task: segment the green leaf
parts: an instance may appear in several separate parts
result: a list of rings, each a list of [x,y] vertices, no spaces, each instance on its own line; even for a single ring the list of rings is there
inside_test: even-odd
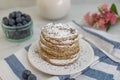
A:
[[[116,18],[118,19],[116,20],[120,21],[120,16]]]
[[[118,12],[115,4],[114,3],[112,4],[110,9],[118,15]]]
[[[108,22],[106,31],[109,31],[111,27],[111,24],[109,23]]]

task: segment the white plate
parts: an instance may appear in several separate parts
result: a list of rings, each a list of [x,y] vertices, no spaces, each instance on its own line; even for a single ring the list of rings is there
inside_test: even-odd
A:
[[[28,53],[28,58],[30,62],[32,65],[33,66],[40,71],[41,71],[48,74],[53,75],[68,75],[77,73],[83,70],[89,66],[93,60],[94,56],[94,53],[92,47],[85,41],[81,39],[80,38],[79,44],[80,42],[80,58],[74,63],[68,66],[58,66],[52,65],[42,59],[41,58],[39,55],[39,50],[38,52],[39,48],[39,42],[37,41],[31,45],[31,46]]]

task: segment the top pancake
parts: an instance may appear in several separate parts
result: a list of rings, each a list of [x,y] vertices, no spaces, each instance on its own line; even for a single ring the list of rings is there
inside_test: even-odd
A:
[[[41,31],[41,35],[45,37],[44,38],[48,41],[52,40],[53,43],[53,41],[58,42],[64,42],[69,43],[69,41],[73,40],[77,38],[78,38],[78,34],[76,29],[73,27],[69,25],[65,24],[60,24],[62,23],[57,24],[49,23],[49,24],[43,27]]]

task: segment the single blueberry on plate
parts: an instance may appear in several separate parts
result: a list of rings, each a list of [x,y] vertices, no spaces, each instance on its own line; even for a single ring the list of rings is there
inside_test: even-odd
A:
[[[9,21],[7,17],[4,17],[3,20],[3,24],[8,25],[9,23]]]
[[[31,74],[31,72],[32,71],[26,70],[22,72],[22,78],[24,79],[28,79],[28,78]]]
[[[36,76],[34,74],[30,74],[32,75],[29,75],[28,80],[37,80]]]
[[[70,78],[70,80],[77,80],[74,78]]]
[[[77,80],[74,78],[67,78],[64,80]]]
[[[70,80],[70,78],[65,78],[65,80]]]
[[[15,25],[15,21],[16,20],[12,19],[7,20],[9,21],[9,26],[14,26]]]

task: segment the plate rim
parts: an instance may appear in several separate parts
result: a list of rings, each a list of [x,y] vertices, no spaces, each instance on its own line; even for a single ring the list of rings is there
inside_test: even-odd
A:
[[[40,69],[34,65],[31,61],[32,59],[29,58],[30,49],[31,49],[34,44],[35,46],[35,43],[40,42],[38,40],[34,42],[33,42],[28,51],[28,60],[33,67],[39,71],[40,71],[46,74],[53,75],[61,76],[62,75],[69,75],[78,73],[82,71],[88,67],[89,67],[92,62],[93,62],[94,56],[94,52],[92,47],[88,42],[83,39],[79,39],[79,41],[82,40],[83,42],[87,44],[87,47],[88,45],[91,50],[92,55],[91,60],[89,63],[90,64],[88,64],[83,68],[79,70],[71,72],[72,73],[65,73],[67,74],[61,73],[63,74],[58,74],[46,72]],[[53,66],[55,66],[54,64]],[[50,64],[50,63],[49,62],[49,64]],[[72,64],[71,63],[71,65],[72,65]]]

